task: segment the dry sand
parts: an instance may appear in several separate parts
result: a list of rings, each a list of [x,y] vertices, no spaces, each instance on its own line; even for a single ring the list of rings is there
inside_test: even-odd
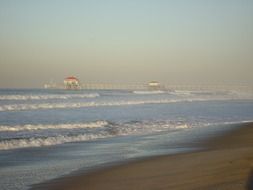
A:
[[[240,190],[242,189],[253,190],[253,124],[246,124],[228,133],[203,142],[206,149],[198,152],[178,154],[176,155],[160,156],[153,158],[147,159],[99,170],[86,174],[75,175],[54,180],[48,183],[41,184],[34,186],[34,189],[67,190],[143,190],[217,190]]]

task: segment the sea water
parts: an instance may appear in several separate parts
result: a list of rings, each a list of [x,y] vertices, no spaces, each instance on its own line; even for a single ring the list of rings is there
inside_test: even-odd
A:
[[[253,121],[253,92],[225,91],[125,91],[82,90],[74,91],[46,89],[1,89],[0,94],[0,190],[28,189],[32,185],[68,174],[79,169],[86,172],[95,168],[143,157],[175,153],[192,150],[199,147],[193,144],[202,138],[228,130],[237,123]]]

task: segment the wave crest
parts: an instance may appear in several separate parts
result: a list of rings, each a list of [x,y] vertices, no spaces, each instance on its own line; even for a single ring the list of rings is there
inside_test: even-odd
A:
[[[41,130],[56,129],[78,129],[95,128],[99,128],[104,127],[109,124],[107,121],[94,121],[96,122],[85,123],[67,124],[48,125],[43,125],[39,124],[37,125],[33,125],[27,124],[29,125],[6,126],[0,126],[0,132],[8,132],[29,131]]]
[[[155,91],[133,91],[134,94],[146,95],[159,94],[164,94],[165,92],[166,91],[157,90]]]
[[[101,96],[97,93],[92,93],[88,94],[88,93],[86,94],[67,94],[63,95],[63,94],[41,95],[2,95],[0,96],[0,100],[40,100],[57,99],[65,99],[82,98],[95,98]]]
[[[115,106],[124,106],[133,105],[152,104],[163,104],[181,102],[201,101],[205,101],[201,99],[196,100],[187,99],[189,100],[171,99],[163,99],[161,100],[153,100],[133,101],[129,101],[101,102],[93,102],[95,101],[89,102],[67,103],[51,103],[31,104],[18,104],[4,105],[0,106],[0,111],[18,111],[27,110],[46,109],[56,109],[75,108],[92,107],[96,107]]]
[[[193,127],[191,125],[187,125],[181,122],[161,121],[162,122],[142,121],[138,122],[114,123],[106,121],[97,121],[95,122],[86,123],[78,124],[68,124],[46,125],[34,125],[12,126],[0,126],[0,135],[4,137],[0,142],[0,150],[4,150],[21,148],[34,147],[51,146],[65,143],[86,141],[93,140],[101,138],[105,138],[119,136],[137,135],[141,135],[165,131],[172,130],[181,130]],[[81,129],[79,130],[72,130],[74,129]],[[51,131],[53,128],[53,132]],[[64,129],[63,131],[60,129]]]
[[[61,135],[53,137],[37,138],[33,137],[31,138],[19,139],[5,140],[0,142],[0,150],[5,150],[21,148],[36,147],[49,146],[61,144],[71,142],[77,142],[84,141],[101,138],[106,137],[101,135],[102,134],[95,135],[87,134],[89,135],[81,134],[83,135],[71,136],[65,136]]]

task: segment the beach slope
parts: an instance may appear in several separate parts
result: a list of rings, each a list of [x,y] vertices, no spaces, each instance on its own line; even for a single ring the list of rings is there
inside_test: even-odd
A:
[[[191,153],[185,153],[174,155],[162,156],[133,162],[91,172],[87,174],[81,174],[60,178],[44,184],[35,185],[32,189],[69,190],[157,190],[215,190],[242,190],[240,189],[253,190],[253,123],[249,124],[244,124],[234,130],[222,135],[214,137],[203,142],[204,150]]]

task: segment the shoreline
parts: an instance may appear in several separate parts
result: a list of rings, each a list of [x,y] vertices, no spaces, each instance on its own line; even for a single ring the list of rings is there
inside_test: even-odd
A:
[[[67,176],[49,181],[41,184],[33,185],[31,190],[36,190],[47,189],[51,190],[90,189],[94,190],[103,189],[124,189],[164,189],[189,190],[193,189],[210,190],[224,190],[222,189],[238,190],[242,189],[249,190],[253,190],[253,123],[245,123],[234,129],[223,134],[218,135],[209,139],[199,142],[205,149],[187,153],[182,153],[171,155],[157,156],[133,161],[94,170],[88,173],[83,174],[79,171],[75,175]]]

